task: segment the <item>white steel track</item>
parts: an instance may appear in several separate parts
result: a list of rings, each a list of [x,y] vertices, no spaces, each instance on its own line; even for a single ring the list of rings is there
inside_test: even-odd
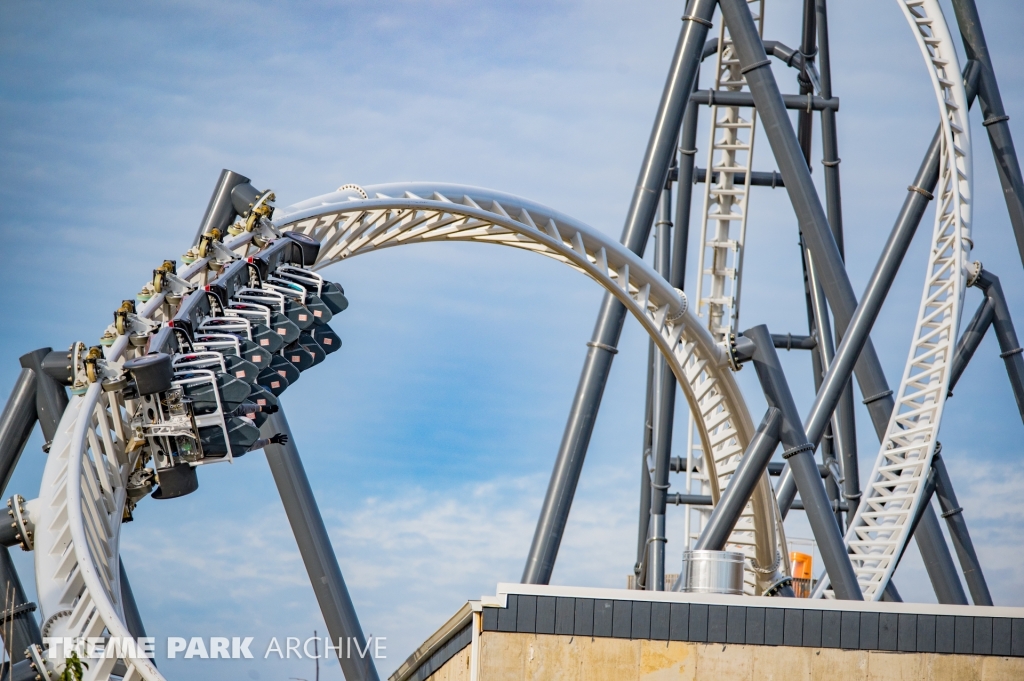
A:
[[[967,267],[972,243],[970,239],[972,162],[967,100],[954,43],[937,0],[897,0],[914,32],[928,68],[940,110],[942,141],[939,178],[935,194],[936,216],[923,293],[909,355],[896,397],[894,410],[860,505],[845,539],[865,599],[879,601],[909,537],[910,526],[922,501],[922,485],[930,469],[947,392],[966,286]],[[828,582],[823,578],[815,594],[824,595]]]
[[[126,495],[125,486],[138,456],[126,454],[126,415],[122,401],[100,390],[100,383],[92,383],[84,395],[73,396],[61,419],[44,470],[39,498],[39,518],[36,522],[34,557],[36,583],[44,636],[80,638],[99,637],[129,638],[120,592],[118,548]],[[160,681],[164,679],[151,662],[137,653],[89,661],[83,681],[107,680],[113,672],[127,681]],[[171,310],[163,304],[165,294],[158,294],[139,310],[139,317],[165,322]],[[120,362],[128,358],[128,337],[122,334],[104,353],[108,361]],[[179,274],[183,279],[205,283],[207,259],[201,259]],[[244,233],[227,244],[244,254],[252,236]]]
[[[737,329],[743,260],[757,113],[753,107],[715,106],[711,108],[697,273],[696,315],[707,318],[707,327],[716,342],[723,342]],[[707,466],[703,442],[694,440],[694,412],[687,419],[687,462],[684,483],[685,492],[716,496],[709,479],[717,474],[722,489],[738,463],[738,457],[714,455],[717,461]],[[739,92],[748,90],[739,59],[727,28],[723,21],[720,30],[713,92]],[[690,543],[696,540],[710,516],[712,510],[705,506],[684,505],[684,535]],[[764,0],[747,0],[759,34],[763,34]],[[753,569],[746,573],[749,591],[755,590],[754,579],[760,573]],[[748,505],[741,523],[749,526],[751,509]],[[788,567],[788,552],[783,541],[783,564]],[[717,181],[713,181],[713,173],[717,173]],[[736,182],[740,174],[744,180]]]
[[[696,314],[707,317],[709,331],[719,343],[736,331],[739,309],[741,276],[757,115],[753,107],[724,106],[712,105],[703,204],[698,269]],[[739,92],[748,90],[741,68],[741,64],[724,22],[721,24],[716,65],[714,92]],[[760,35],[763,31],[764,0],[746,0]],[[736,183],[738,174],[744,175],[743,182]],[[717,181],[712,182],[712,173],[718,173]]]
[[[713,453],[707,466],[712,496],[716,502],[736,467],[753,431],[749,413],[719,346],[688,309],[672,307],[680,294],[638,257],[606,235],[547,208],[510,195],[475,188],[418,183],[366,187],[367,199],[354,191],[326,195],[287,210],[298,211],[275,220],[283,229],[303,232],[323,242],[317,269],[356,255],[407,243],[449,241],[473,241],[514,246],[549,256],[587,274],[615,295],[645,327],[669,362],[694,414],[701,415],[696,424],[704,449]],[[787,565],[783,526],[766,474],[730,538],[730,549],[743,551],[760,572],[751,569],[747,592],[760,594]]]
[[[365,200],[355,192],[312,199],[279,222],[283,228],[313,235],[322,242],[319,268],[357,254],[406,243],[437,241],[475,241],[513,246],[547,255],[591,276],[619,298],[644,326],[667,357],[692,407],[704,415],[699,424],[709,449],[735,459],[754,433],[751,419],[721,350],[686,308],[686,298],[634,254],[600,232],[536,204],[492,191],[437,185],[406,185],[403,191],[394,186],[371,187],[374,198]],[[73,397],[62,419],[44,473],[40,492],[35,554],[38,598],[47,637],[128,637],[119,585],[119,541],[127,478],[136,461],[126,451],[126,415],[123,405],[93,382],[85,394]],[[733,537],[764,565],[780,552],[781,521],[766,479],[756,491],[750,516]],[[124,679],[158,681],[164,678],[146,657],[130,654],[98,661],[85,671],[86,681],[124,675]],[[173,312],[159,293],[139,311],[139,316],[164,323]],[[121,334],[104,353],[109,362],[120,362],[138,351],[129,347],[127,336]],[[204,284],[213,278],[203,258],[181,272],[181,279]],[[249,233],[227,241],[226,245],[238,255],[252,255]],[[399,193],[402,198],[381,198],[381,192]],[[713,479],[717,497],[718,477]]]

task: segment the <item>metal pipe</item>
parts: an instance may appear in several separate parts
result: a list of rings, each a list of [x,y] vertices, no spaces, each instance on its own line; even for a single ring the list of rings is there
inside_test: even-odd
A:
[[[773,334],[772,335],[772,341],[776,349],[784,349],[788,351],[796,349],[801,350],[814,350],[817,346],[817,339],[812,335]]]
[[[656,348],[652,339],[648,344],[647,376],[641,462],[641,488],[638,527],[638,534],[637,555],[635,572],[638,587],[643,587],[646,582],[646,572],[640,572],[641,565],[647,565],[645,560],[648,535],[650,527],[651,505],[651,482],[648,457],[652,450],[654,373]]]
[[[37,387],[40,381],[37,372],[23,367],[0,418],[0,495],[5,490],[37,420]],[[29,645],[42,643],[41,634],[33,612],[36,608],[35,604],[28,602],[22,583],[6,546],[0,546],[0,591],[6,600],[0,609],[7,612],[10,619],[0,618],[5,624],[2,629],[5,648],[10,659],[19,658]]]
[[[827,306],[822,289],[817,279],[813,258],[807,252],[806,257],[809,291],[815,331],[818,342],[818,360],[823,373],[815,375],[816,390],[820,385],[824,372],[828,369],[834,357],[834,350],[831,326]],[[834,414],[832,421],[827,428],[820,448],[822,463],[826,468],[838,467],[838,463],[835,457],[835,451],[838,444],[836,419]],[[843,527],[842,513],[840,509],[839,476],[830,476],[825,482],[825,488],[834,510],[837,522]]]
[[[147,636],[144,624],[132,589],[122,561],[119,561],[119,576],[121,596],[121,601],[125,618],[125,623],[131,636],[137,639],[142,638]]]
[[[36,374],[36,385],[35,398],[36,414],[48,448],[56,434],[59,422],[68,404],[68,399],[65,387],[43,370],[43,362],[52,351],[51,348],[41,348],[20,357],[19,362],[23,368],[30,369]]]
[[[843,469],[843,495],[848,505],[847,524],[852,523],[861,494],[856,433],[855,409],[853,399],[853,385],[848,383],[840,398],[834,421],[834,433]],[[841,256],[845,262],[845,253],[840,178],[836,118],[835,111],[823,108],[821,115],[822,161],[827,214],[828,221]],[[824,98],[832,98],[830,45],[828,31],[827,0],[815,0],[817,34],[820,95]],[[841,336],[836,334],[836,343],[841,342]]]
[[[833,233],[841,256],[845,259],[843,226],[841,200],[838,147],[835,110],[829,109],[822,109],[821,119],[822,159],[828,221]],[[815,4],[818,45],[819,77],[822,98],[828,99],[832,97],[830,54],[827,15],[827,0],[816,0]]]
[[[654,357],[655,385],[654,396],[652,452],[654,456],[655,468],[651,496],[652,532],[650,546],[652,554],[651,569],[654,579],[648,583],[655,591],[663,591],[665,587],[665,547],[667,540],[665,533],[666,494],[668,489],[671,457],[671,446],[676,388],[675,376],[659,351]],[[671,276],[671,216],[672,212],[670,183],[665,185],[659,206],[656,227],[655,265],[658,272],[667,279]]]
[[[690,101],[705,106],[723,106],[750,107],[754,106],[753,96],[749,92],[733,91],[698,90],[690,96]],[[814,111],[830,110],[834,112],[839,109],[840,102],[838,98],[824,98],[812,95],[808,92],[803,92],[799,95],[782,95],[783,103],[787,109],[801,111],[802,115]]]
[[[816,52],[816,16],[814,0],[803,0],[801,43],[800,52],[803,63],[803,67],[798,74],[798,82],[800,86],[800,93],[809,103],[812,98],[812,83],[808,74],[813,65]],[[812,106],[807,106],[798,114],[797,138],[804,156],[809,169],[813,126],[813,119],[811,115]],[[838,110],[838,99],[835,104]],[[787,100],[784,95],[783,101]]]
[[[625,307],[610,294],[606,294],[598,318],[537,525],[522,578],[523,583],[545,584],[549,582],[582,467],[607,378],[626,314]],[[641,254],[648,239],[661,193],[665,185],[676,140],[704,47],[716,0],[690,0],[674,56],[623,230],[621,242],[635,253]]]
[[[222,231],[229,226],[237,214],[232,202],[232,190],[237,186],[252,182],[249,178],[228,169],[222,169],[199,227],[193,241],[193,245],[198,244],[201,236],[213,229],[218,229]]]
[[[785,116],[773,75],[760,64],[767,61],[749,13],[743,14],[737,0],[720,0],[724,15],[741,59],[748,69],[746,77],[765,124],[765,130],[776,156],[808,247],[820,267],[821,283],[836,318],[836,326],[844,339],[815,399],[806,430],[811,443],[819,442],[848,382],[851,371],[855,371],[879,440],[884,437],[894,402],[880,363],[869,337],[869,332],[920,220],[938,177],[939,135],[937,131],[914,184],[908,190],[908,197],[861,302],[857,303],[839,252],[805,165],[800,163],[799,149],[789,119]],[[937,579],[950,579],[945,566],[953,561],[941,536],[932,536],[937,522],[929,506],[916,537],[925,562],[934,568],[930,575]],[[777,496],[784,518],[795,495],[792,478],[782,477]],[[966,69],[969,102],[977,80],[977,64],[972,62]],[[940,598],[954,591],[955,585],[948,583],[936,590]]]
[[[786,187],[798,219],[801,232],[820,269],[820,280],[836,319],[836,324],[846,344],[847,330],[858,307],[857,301],[839,251],[813,184],[805,159],[784,106],[767,57],[750,13],[742,0],[720,0],[720,5],[758,110],[764,123],[764,129],[786,182]],[[850,365],[856,360],[856,372],[878,436],[883,438],[894,403],[875,350],[868,336],[871,324],[867,324],[853,349]],[[848,380],[849,368],[838,352],[832,397],[827,379],[817,397],[829,394],[826,413],[818,414],[818,423],[807,431],[813,442],[818,441]],[[906,220],[915,230],[927,202],[926,197],[915,190],[919,200],[908,196],[898,226]],[[933,188],[938,174],[938,144],[935,144],[935,163],[926,162],[922,169],[930,177]],[[905,247],[899,250],[894,266],[902,259]],[[873,309],[867,321],[873,322],[878,310]],[[888,291],[891,278],[883,288]]]
[[[695,545],[693,550],[723,550],[725,545],[756,486],[762,478],[767,465],[780,441],[779,435],[782,419],[781,410],[770,406],[762,421],[759,425],[719,501]]]
[[[750,182],[751,186],[762,186],[774,188],[785,186],[783,176],[776,171],[752,171]],[[702,183],[706,182],[707,172],[706,168],[697,168],[693,175],[693,183]],[[733,174],[733,180],[735,184],[745,183],[746,179],[746,172],[738,172]],[[717,183],[719,180],[719,171],[712,171],[712,183]]]
[[[914,534],[918,544],[922,558],[939,603],[944,604],[967,605],[969,604],[939,525],[937,518],[929,503],[921,515],[920,522]]]
[[[32,432],[37,418],[35,399],[37,376],[31,369],[23,368],[21,371],[0,417],[0,495],[6,489],[15,467]]]
[[[288,434],[287,444],[268,444],[264,450],[297,544],[330,635],[333,640],[347,643],[350,638],[362,651],[368,648],[355,608],[348,591],[296,446],[295,439],[282,409],[270,416],[261,429],[261,436],[268,438],[277,433]],[[356,655],[339,655],[341,668],[347,681],[380,681],[372,657]]]
[[[1000,349],[1022,421],[1024,421],[1024,355],[1016,334],[1008,306],[998,277],[982,268],[976,279],[975,285],[984,291],[987,299],[991,301],[993,306],[992,327],[997,337]]]
[[[941,455],[937,452],[933,457],[932,468],[935,475],[935,491],[962,569],[974,604],[981,606],[992,606],[993,601],[981,568],[981,564],[976,552],[959,505],[955,494],[951,480]]]
[[[39,626],[33,613],[36,609],[36,605],[28,600],[7,547],[0,546],[0,593],[5,600],[0,610],[0,619],[3,623],[4,642],[9,659],[21,659],[26,649],[32,644],[42,645],[42,638]]]
[[[954,389],[970,360],[984,338],[993,319],[995,310],[993,301],[986,295],[958,341],[951,368],[948,393],[951,397]]]
[[[974,0],[953,0],[953,8],[963,41],[967,59],[977,61],[981,66],[979,93],[984,121],[983,125],[987,130],[1010,219],[1022,262],[1024,264],[1024,181],[1008,123],[1009,118],[1004,109],[990,54],[981,24],[980,17]]]
[[[688,101],[685,111],[679,135],[676,207],[672,248],[670,283],[676,288],[685,291],[686,265],[688,252],[689,228],[693,189],[695,182],[695,162],[697,126],[699,119],[699,106]],[[699,72],[694,79],[695,88],[699,80]]]
[[[869,333],[885,299],[929,201],[918,189],[931,193],[937,182],[940,151],[940,130],[937,130],[927,151],[892,231],[884,247],[861,300],[842,332],[842,340],[805,422],[809,441],[816,444],[820,440],[851,374],[856,370],[875,429],[880,441],[883,438],[894,403],[877,358],[870,343]],[[777,488],[778,502],[784,518],[795,493],[793,479],[784,473]],[[972,61],[965,69],[968,98],[972,102],[976,93],[977,67]],[[837,306],[833,304],[837,327],[844,321]],[[871,371],[860,371],[867,366]]]
[[[744,331],[743,336],[753,341],[756,349],[752,361],[768,405],[779,409],[783,415],[780,437],[785,448],[783,458],[788,460],[806,509],[807,517],[837,598],[849,600],[863,600],[862,594],[839,527],[836,521],[813,455],[814,447],[809,443],[768,330],[766,326],[761,325]]]

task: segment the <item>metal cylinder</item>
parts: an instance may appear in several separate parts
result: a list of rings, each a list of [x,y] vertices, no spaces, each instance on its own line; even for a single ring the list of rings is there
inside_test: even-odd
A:
[[[743,553],[711,550],[691,550],[683,552],[682,565],[680,576],[681,591],[692,593],[711,593],[737,595],[742,595],[743,591],[745,562]]]

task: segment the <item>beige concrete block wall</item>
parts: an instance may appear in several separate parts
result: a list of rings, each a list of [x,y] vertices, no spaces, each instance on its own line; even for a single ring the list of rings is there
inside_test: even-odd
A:
[[[1024,658],[804,648],[693,643],[489,632],[479,635],[480,665],[478,681],[686,681],[694,680],[735,681],[808,681],[846,679],[869,681],[917,681],[923,679],[942,681],[1019,681],[1024,679]],[[471,681],[469,645],[431,676],[429,681]]]

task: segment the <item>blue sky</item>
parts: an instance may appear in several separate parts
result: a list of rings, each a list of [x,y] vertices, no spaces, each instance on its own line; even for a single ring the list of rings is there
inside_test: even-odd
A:
[[[0,232],[3,238],[0,392],[7,393],[17,374],[17,357],[32,348],[96,342],[120,301],[138,291],[154,266],[186,249],[220,169],[228,166],[275,190],[282,206],[349,184],[428,179],[489,187],[540,201],[618,237],[679,27],[680,2],[452,2],[5,3],[0,8]],[[463,244],[396,249],[352,260],[327,272],[345,286],[353,305],[335,323],[345,347],[288,391],[285,405],[365,631],[389,638],[385,675],[464,602],[519,576],[601,295],[597,286],[554,262],[505,249]],[[175,502],[146,502],[123,532],[123,552],[149,631],[156,635],[300,636],[324,629],[264,459],[256,453],[235,464],[202,470],[200,492]],[[912,34],[893,0],[867,0],[830,6],[848,261],[855,290],[862,290],[938,120],[934,98]],[[988,338],[972,362],[946,412],[941,439],[998,604],[1023,604],[1021,426],[994,339]],[[637,324],[627,323],[553,581],[563,584],[622,586],[633,562],[646,340]],[[764,323],[779,332],[806,330],[793,214],[782,190],[759,189],[752,196],[741,327]],[[1024,320],[1023,276],[979,115],[975,110],[975,256],[1001,278],[1017,320]],[[873,334],[891,385],[898,384],[917,308],[931,225],[929,213]],[[1024,78],[1016,45],[1024,11],[1018,2],[979,2],[1012,129],[1023,146]],[[799,2],[767,0],[765,37],[796,45]],[[9,491],[35,497],[44,459],[35,436]],[[934,601],[914,548],[896,575],[905,597]],[[243,669],[252,680],[310,676],[311,663],[256,661]],[[813,398],[806,354],[783,357],[803,410]],[[228,671],[214,662],[164,662],[168,673],[213,680]],[[877,444],[864,411],[859,414],[861,472],[869,472]],[[750,371],[739,375],[754,415],[764,408]],[[669,512],[671,561],[678,561],[682,518]],[[766,139],[760,137],[754,166],[774,170]],[[795,91],[794,73],[775,67],[784,92]],[[793,535],[810,536],[799,517],[790,522]],[[973,289],[966,298],[968,315],[981,297]],[[16,556],[28,577],[31,555]]]

